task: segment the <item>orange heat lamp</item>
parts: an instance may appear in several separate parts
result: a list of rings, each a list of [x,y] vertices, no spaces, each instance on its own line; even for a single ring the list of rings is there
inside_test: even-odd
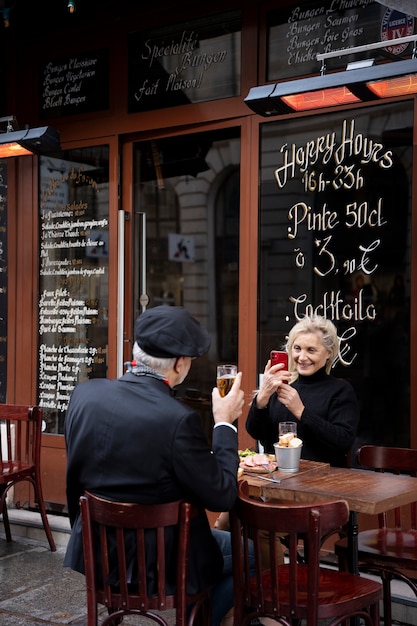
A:
[[[0,123],[7,122],[7,128],[5,132],[0,132],[0,159],[18,156],[53,153],[61,151],[59,134],[56,130],[48,126],[36,128],[27,128],[23,130],[15,130],[16,119],[12,116],[0,118]]]
[[[322,90],[318,90],[294,95],[282,96],[282,100],[287,106],[295,111],[302,111],[329,107],[334,106],[351,104],[360,101],[360,97],[355,96],[347,87],[343,86]]]
[[[264,116],[279,115],[295,112],[314,110],[355,103],[373,101],[384,98],[417,94],[417,58],[411,59],[380,64],[372,67],[362,67],[301,79],[251,88],[245,100],[246,105],[256,113]]]
[[[371,82],[366,83],[367,88],[380,98],[400,96],[416,93],[417,91],[417,74],[404,76],[396,78]]]
[[[16,156],[30,155],[34,153],[16,143],[13,142],[0,145],[0,159],[5,158]]]

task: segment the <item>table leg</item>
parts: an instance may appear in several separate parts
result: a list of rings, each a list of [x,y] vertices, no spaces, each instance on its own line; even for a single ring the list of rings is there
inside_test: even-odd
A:
[[[358,552],[358,528],[357,513],[353,511],[350,511],[349,519],[347,527],[348,558],[348,567],[350,572],[354,574],[359,574]]]
[[[348,570],[353,574],[359,575],[358,550],[358,528],[357,513],[353,511],[350,511],[347,527],[348,558]],[[357,617],[352,617],[350,620],[350,626],[359,626],[361,620]]]

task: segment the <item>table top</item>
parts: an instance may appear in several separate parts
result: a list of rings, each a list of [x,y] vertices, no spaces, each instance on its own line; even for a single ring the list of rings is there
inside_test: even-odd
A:
[[[244,474],[242,478],[248,481],[251,495],[264,497],[273,500],[283,500],[298,503],[310,503],[330,499],[342,499],[346,500],[351,511],[374,515],[417,500],[417,478],[387,473],[381,473],[370,470],[331,467],[327,464],[321,464],[304,460],[300,466],[300,473],[292,474],[279,482],[267,482],[256,476]],[[307,471],[311,462],[311,471]]]

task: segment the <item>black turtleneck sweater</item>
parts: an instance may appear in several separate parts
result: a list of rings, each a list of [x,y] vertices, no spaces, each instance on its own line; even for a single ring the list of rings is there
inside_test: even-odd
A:
[[[347,381],[327,375],[324,368],[310,376],[300,376],[291,384],[298,392],[305,407],[300,420],[296,419],[288,409],[280,403],[276,393],[272,394],[266,407],[259,410],[256,405],[256,397],[253,401],[247,417],[246,428],[250,435],[264,446],[265,452],[274,453],[273,445],[278,439],[278,423],[285,421],[297,421],[297,436],[303,441],[302,458],[316,461],[327,462],[334,466],[346,466],[346,453],[353,447],[359,421],[359,408],[353,387]]]

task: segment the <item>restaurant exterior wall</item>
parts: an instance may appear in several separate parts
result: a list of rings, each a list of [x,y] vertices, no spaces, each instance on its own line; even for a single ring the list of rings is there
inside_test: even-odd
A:
[[[364,382],[363,367],[379,365],[366,394],[357,387],[362,413],[361,441],[416,446],[415,415],[414,309],[416,260],[411,238],[414,227],[414,99],[370,106],[357,105],[338,110],[268,119],[255,115],[243,102],[250,87],[318,72],[315,53],[392,36],[392,15],[380,3],[368,1],[338,2],[253,2],[233,0],[225,12],[221,3],[212,2],[209,9],[178,1],[174,17],[168,3],[141,3],[138,10],[129,2],[85,3],[71,16],[54,1],[43,3],[57,27],[52,30],[33,7],[14,6],[8,31],[1,31],[7,70],[2,69],[8,87],[0,115],[14,114],[22,125],[51,125],[60,131],[62,153],[0,161],[3,231],[7,233],[7,284],[3,285],[3,310],[7,308],[7,325],[2,331],[0,362],[2,402],[39,403],[44,407],[46,422],[42,454],[45,495],[51,510],[65,512],[65,453],[62,433],[66,405],[73,384],[95,376],[118,376],[131,356],[133,320],[142,309],[142,251],[137,242],[147,239],[148,291],[151,306],[163,302],[186,305],[209,326],[213,339],[211,353],[193,371],[183,399],[201,409],[208,435],[211,426],[209,395],[217,359],[236,360],[244,373],[244,388],[248,405],[271,347],[276,349],[297,316],[293,300],[304,293],[311,306],[319,307],[325,294],[345,292],[361,269],[380,297],[388,298],[388,284],[399,273],[405,281],[400,322],[387,336],[380,304],[369,324],[368,343],[350,344],[345,366],[338,362],[337,375]],[[295,176],[282,185],[276,177],[287,145],[300,147],[308,140],[335,132],[340,143],[340,129],[355,122],[364,141],[381,141],[399,166],[390,168],[388,200],[372,184],[376,171],[354,169],[357,183],[353,196],[334,191],[323,198],[310,187],[319,182],[317,167]],[[355,202],[367,207],[366,228],[348,224],[342,233],[325,226],[317,208],[325,204],[337,211]],[[153,147],[161,154],[183,152],[195,144],[204,164],[196,169],[196,153],[178,170],[154,161]],[[167,262],[169,233],[193,245],[194,259]],[[289,215],[297,202],[304,202],[312,219],[300,224],[296,239],[288,237]],[[357,250],[383,239],[383,250],[361,265]],[[335,320],[341,333],[364,321],[346,313]],[[244,429],[245,413],[239,427],[240,447],[255,445]],[[416,31],[413,17],[405,16],[401,35]],[[359,182],[363,179],[373,198],[357,199],[366,192]],[[147,216],[148,235],[143,232],[142,214]],[[198,38],[198,56],[189,54]],[[389,53],[409,56],[410,49]],[[332,69],[342,69],[338,59]]]

